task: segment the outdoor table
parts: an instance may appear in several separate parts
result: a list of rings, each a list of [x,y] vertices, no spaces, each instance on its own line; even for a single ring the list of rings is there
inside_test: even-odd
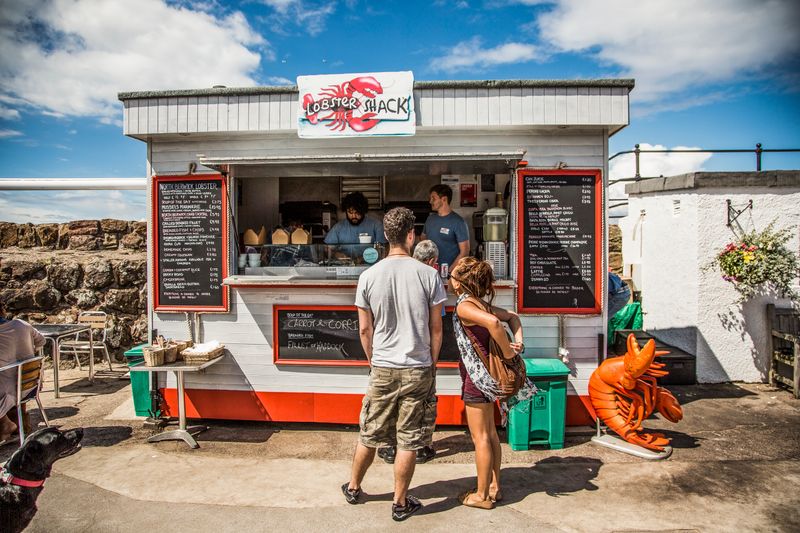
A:
[[[93,350],[93,339],[90,324],[33,324],[32,326],[48,341],[52,342],[53,346],[53,364],[54,386],[54,394],[55,398],[60,398],[58,371],[59,373],[60,353],[59,344],[63,339],[74,336],[85,331],[89,333],[89,380],[92,384],[94,379]]]
[[[179,429],[162,432],[149,438],[148,443],[172,440],[181,440],[189,444],[192,449],[200,447],[193,435],[206,430],[208,426],[196,426],[186,427],[184,372],[200,372],[223,359],[224,354],[206,362],[194,364],[187,364],[183,361],[157,366],[137,366],[128,368],[132,372],[139,372],[143,371],[152,372],[174,372],[176,377],[177,385],[179,416]]]

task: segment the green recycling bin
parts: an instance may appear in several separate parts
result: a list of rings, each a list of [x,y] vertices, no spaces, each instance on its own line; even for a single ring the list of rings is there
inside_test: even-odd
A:
[[[508,430],[508,442],[513,450],[528,450],[532,446],[544,445],[552,449],[561,449],[564,445],[566,402],[566,387],[569,368],[558,359],[547,359],[537,358],[524,360],[528,377],[534,382],[539,391],[530,399],[516,404],[509,413]]]
[[[130,376],[131,388],[136,416],[141,416],[148,417],[151,403],[150,394],[150,372],[129,372]],[[139,366],[144,364],[143,348],[148,345],[146,343],[133,347],[124,353],[128,367],[132,367]]]

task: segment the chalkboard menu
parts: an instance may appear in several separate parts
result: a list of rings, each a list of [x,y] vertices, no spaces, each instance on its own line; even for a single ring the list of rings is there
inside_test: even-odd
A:
[[[155,232],[155,268],[157,287],[155,295],[155,311],[228,311],[228,293],[222,282],[227,273],[227,234],[225,180],[219,175],[184,176],[155,177],[153,181]]]
[[[356,308],[352,306],[274,306],[273,325],[273,338],[275,362],[289,364],[363,365],[368,365],[367,360],[360,341],[358,315]],[[439,362],[458,362],[458,350],[452,326],[452,310],[443,319],[443,344]]]
[[[518,214],[517,218],[518,254],[518,311],[525,313],[556,313],[597,314],[601,312],[602,257],[601,252],[602,236],[601,229],[602,182],[600,170],[571,170],[543,171],[526,169],[518,171]]]

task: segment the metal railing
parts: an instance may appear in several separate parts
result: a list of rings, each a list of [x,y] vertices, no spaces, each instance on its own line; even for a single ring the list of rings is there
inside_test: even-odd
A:
[[[619,156],[629,154],[634,154],[635,158],[635,175],[631,178],[621,178],[613,180],[609,180],[609,183],[636,181],[643,179],[640,173],[640,154],[647,153],[754,153],[756,157],[756,171],[762,171],[762,154],[767,153],[781,153],[800,152],[800,148],[772,149],[763,148],[761,143],[757,143],[755,149],[640,149],[640,145],[636,144],[633,150],[617,152],[608,159],[610,161]]]

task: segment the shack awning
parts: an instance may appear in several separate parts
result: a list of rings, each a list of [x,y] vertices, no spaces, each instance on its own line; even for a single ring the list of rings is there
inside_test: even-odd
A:
[[[198,163],[207,167],[223,171],[234,170],[237,177],[249,177],[282,176],[286,177],[305,176],[354,176],[414,174],[458,174],[507,173],[516,168],[517,164],[525,155],[526,151],[522,149],[496,152],[388,153],[307,154],[299,155],[277,155],[265,157],[218,156],[210,157],[198,153]]]

